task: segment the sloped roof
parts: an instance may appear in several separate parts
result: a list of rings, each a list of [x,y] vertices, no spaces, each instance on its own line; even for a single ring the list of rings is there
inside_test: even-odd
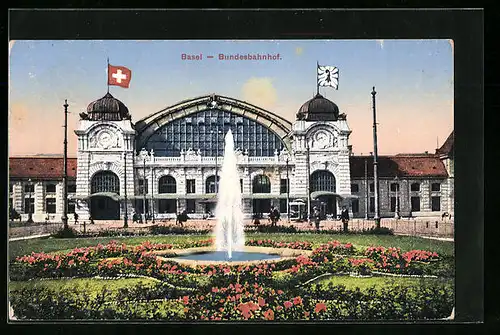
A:
[[[450,153],[453,153],[454,145],[454,131],[452,131],[450,135],[449,135],[447,139],[440,148],[436,150],[436,154],[441,155],[450,155]]]
[[[378,167],[378,173],[380,178],[393,178],[397,175],[401,177],[449,177],[444,165],[437,154],[402,154],[393,156],[379,156]],[[9,174],[11,178],[55,179],[62,179],[63,173],[63,157],[11,157],[9,160]],[[367,160],[368,166],[368,177],[373,178],[373,156],[350,156],[350,170],[352,178],[364,178],[364,161]],[[77,158],[68,158],[68,178],[76,178]]]
[[[9,174],[10,178],[21,178],[44,179],[62,179],[63,175],[64,164],[63,157],[9,157]],[[76,178],[77,158],[68,158],[68,178]]]
[[[378,156],[378,176],[382,178],[407,177],[449,177],[444,165],[438,155],[430,154],[400,154],[393,156]],[[369,178],[373,178],[373,156],[350,156],[350,168],[351,178],[364,178],[365,174],[365,159],[367,162],[367,173]]]

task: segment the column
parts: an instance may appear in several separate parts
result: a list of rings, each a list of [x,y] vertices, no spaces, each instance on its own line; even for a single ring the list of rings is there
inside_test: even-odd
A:
[[[35,222],[44,220],[45,208],[45,196],[44,183],[40,181],[34,183],[34,193],[32,193],[32,196],[34,200],[34,212],[33,219]]]

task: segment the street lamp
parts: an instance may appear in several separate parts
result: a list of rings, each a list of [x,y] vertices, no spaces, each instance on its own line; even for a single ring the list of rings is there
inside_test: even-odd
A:
[[[290,186],[289,175],[289,156],[287,153],[286,160],[286,178],[287,182],[286,186],[287,194],[287,220],[289,224],[290,222],[290,204],[289,206],[290,200],[290,194],[289,190]]]
[[[32,197],[32,189],[31,191],[33,184],[31,178],[28,179],[29,191],[29,195],[28,212],[28,216],[27,223],[33,223],[32,213],[31,209]]]
[[[396,183],[396,194],[395,209],[395,213],[394,217],[395,219],[399,219],[400,218],[399,213],[399,179],[397,175],[394,180]]]
[[[124,213],[124,228],[128,228],[128,207],[127,188],[127,182],[126,184],[127,178],[127,166],[126,164],[127,160],[127,156],[126,152],[123,152],[124,166]]]
[[[215,193],[218,194],[218,160],[219,142],[219,134],[223,133],[222,132],[221,130],[217,129],[218,130],[213,130],[212,129],[211,134],[216,134],[216,146],[215,165]],[[218,128],[218,123],[217,126]]]
[[[148,153],[145,148],[142,148],[141,152],[141,156],[143,159],[143,180],[142,184],[143,188],[143,211],[144,223],[147,223],[146,210],[146,164],[146,158],[148,155]]]
[[[155,221],[155,212],[154,206],[155,208],[154,195],[154,185],[155,175],[155,171],[152,167],[151,173],[152,177],[151,185],[151,196],[152,204],[151,202],[152,214],[152,222],[154,225]]]

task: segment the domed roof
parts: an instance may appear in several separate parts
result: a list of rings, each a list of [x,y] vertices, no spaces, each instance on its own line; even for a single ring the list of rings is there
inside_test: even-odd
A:
[[[325,98],[318,93],[315,97],[304,103],[300,108],[297,114],[297,120],[314,121],[337,121],[339,117],[339,109],[337,105],[333,102]]]
[[[119,100],[115,98],[108,92],[105,96],[97,100],[90,103],[87,107],[88,119],[96,121],[98,120],[115,121],[119,121],[125,119],[130,119],[129,109]]]

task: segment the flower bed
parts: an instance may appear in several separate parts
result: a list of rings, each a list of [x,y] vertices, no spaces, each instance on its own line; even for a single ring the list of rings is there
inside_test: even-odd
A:
[[[19,291],[13,295],[30,294],[36,296],[38,308],[27,307],[23,297],[16,296],[17,308],[29,308],[25,315],[46,315],[40,304],[60,304],[60,309],[50,317],[55,318],[68,315],[96,318],[114,316],[118,318],[143,318],[145,313],[151,318],[163,318],[166,314],[173,320],[289,320],[370,319],[400,317],[414,319],[441,316],[453,299],[449,297],[450,292],[426,290],[406,291],[402,288],[396,290],[411,302],[402,306],[402,298],[388,291],[363,293],[333,288],[330,292],[314,286],[302,287],[303,283],[324,274],[353,273],[360,275],[368,275],[373,272],[399,275],[432,274],[433,264],[440,265],[441,259],[437,253],[420,250],[414,250],[402,253],[398,248],[370,247],[364,250],[355,248],[351,243],[329,242],[313,249],[311,242],[284,242],[265,239],[247,241],[246,245],[313,251],[300,256],[271,263],[263,262],[256,264],[185,265],[157,256],[155,251],[183,248],[206,247],[213,244],[213,239],[175,244],[164,244],[147,242],[134,246],[112,242],[94,247],[76,248],[65,254],[34,253],[17,258],[11,265],[10,272],[11,280],[26,280],[32,278],[88,277],[112,278],[130,276],[145,276],[159,280],[168,287],[168,296],[162,296],[161,290],[154,294],[155,299],[174,299],[181,307],[179,311],[156,314],[147,307],[148,312],[123,312],[127,307],[119,302],[120,309],[108,314],[98,310],[79,312],[70,308],[64,310],[62,301],[72,301],[77,305],[82,298],[74,295],[69,300],[59,296],[51,300],[45,296],[47,291]],[[425,307],[429,303],[421,294],[434,294],[446,300],[441,306]],[[130,290],[122,300],[131,302],[135,299]],[[379,305],[384,304],[395,304],[402,307],[404,311]],[[182,291],[184,295],[173,298],[171,292]],[[85,301],[86,306],[97,306],[95,302]]]
[[[304,250],[312,250],[312,244],[309,242],[278,242],[270,239],[264,240],[257,240],[253,239],[255,240],[249,240],[245,242],[245,245],[252,246],[266,247],[279,248],[284,248]]]
[[[365,256],[375,262],[375,268],[381,271],[404,274],[422,274],[423,271],[420,265],[439,260],[439,256],[436,252],[432,252],[420,250],[413,250],[403,253],[402,254],[399,248],[370,247],[365,250]]]

